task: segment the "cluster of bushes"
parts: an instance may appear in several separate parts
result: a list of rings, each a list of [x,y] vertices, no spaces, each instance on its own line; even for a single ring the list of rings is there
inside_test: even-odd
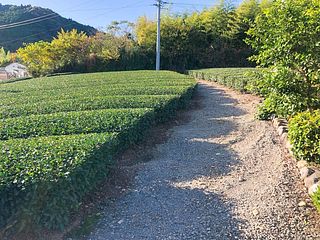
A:
[[[259,117],[262,119],[268,119],[273,116],[282,117],[289,119],[289,137],[292,144],[294,153],[298,159],[304,159],[311,162],[319,163],[320,152],[319,149],[320,144],[319,133],[320,116],[319,112],[320,102],[319,98],[320,86],[320,50],[319,46],[320,38],[320,2],[316,0],[275,0],[270,7],[257,16],[252,27],[248,32],[249,37],[247,41],[257,53],[257,54],[250,59],[257,61],[255,62],[262,67],[266,67],[258,84],[265,99],[259,110]],[[320,207],[320,188],[317,193],[313,197],[316,205]]]
[[[292,149],[295,156],[299,159],[305,160],[312,163],[320,164],[320,110],[313,111],[306,111],[298,114],[291,118],[289,122],[289,138],[293,147]],[[320,188],[312,197],[313,201],[320,212]]]
[[[166,120],[174,115],[176,110],[185,106],[191,98],[195,85],[195,81],[183,75],[171,72],[156,73],[151,71],[135,72],[84,74],[36,79],[14,83],[4,84],[0,96],[4,100],[0,105],[0,110],[2,117],[0,124],[0,228],[13,223],[15,227],[23,229],[32,227],[43,227],[52,229],[63,228],[68,222],[72,214],[81,204],[83,197],[97,186],[107,175],[115,155],[131,144],[143,139],[146,130],[155,123]]]
[[[255,75],[259,70],[255,68],[214,68],[210,69],[193,70],[189,71],[189,75],[197,79],[199,79],[217,82],[228,87],[244,92],[256,93],[254,88],[256,80]]]

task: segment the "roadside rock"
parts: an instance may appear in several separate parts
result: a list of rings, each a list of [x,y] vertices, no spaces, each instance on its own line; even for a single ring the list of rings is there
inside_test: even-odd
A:
[[[297,166],[299,170],[303,168],[308,166],[308,162],[304,160],[301,160],[297,162]]]
[[[311,197],[315,192],[317,192],[320,186],[320,183],[318,182],[314,184],[310,187],[309,186],[308,193]]]
[[[304,207],[308,204],[304,201],[300,201],[298,205],[300,207]]]
[[[300,169],[300,173],[301,179],[305,179],[310,176],[316,171],[308,167],[304,167]]]
[[[311,175],[304,179],[305,186],[307,187],[308,190],[312,185],[313,185],[319,182],[320,178],[320,171],[318,171],[312,170],[314,171]]]

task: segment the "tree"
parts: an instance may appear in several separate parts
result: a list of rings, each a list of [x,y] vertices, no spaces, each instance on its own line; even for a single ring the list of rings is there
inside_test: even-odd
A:
[[[17,50],[18,56],[24,64],[28,67],[31,74],[35,76],[40,76],[50,74],[55,72],[72,71],[84,71],[86,70],[84,66],[86,62],[90,57],[91,49],[91,42],[89,37],[83,32],[78,33],[76,29],[69,32],[62,29],[58,34],[59,35],[50,42],[39,41],[39,42],[28,44],[24,47]]]
[[[75,29],[68,31],[64,31],[62,28],[57,37],[52,40],[51,44],[51,49],[53,60],[55,63],[55,70],[68,70],[72,71],[76,66],[83,65],[89,57],[91,49],[90,48],[90,38],[83,32],[79,32]]]
[[[27,66],[30,73],[34,76],[38,76],[45,75],[54,71],[55,67],[55,64],[52,57],[53,54],[50,43],[42,41],[39,41],[39,42],[28,44],[24,47],[17,50],[17,54],[23,63]]]
[[[9,50],[7,53],[3,47],[1,48],[0,49],[0,66],[3,66],[11,62],[11,54]]]
[[[155,21],[151,21],[145,16],[143,16],[138,19],[135,30],[136,35],[137,39],[137,43],[141,46],[145,47],[146,48],[154,50],[156,45],[157,28],[156,23]]]
[[[287,117],[305,109],[314,109],[319,105],[320,61],[320,2],[317,0],[275,0],[271,7],[264,9],[262,13],[256,18],[254,25],[247,33],[251,36],[247,41],[258,53],[250,59],[253,60],[262,67],[268,67],[269,69],[260,83],[266,96],[266,99],[261,109],[260,118],[267,118],[274,114],[281,116]]]

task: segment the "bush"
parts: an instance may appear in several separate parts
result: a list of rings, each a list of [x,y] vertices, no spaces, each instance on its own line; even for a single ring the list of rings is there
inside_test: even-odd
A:
[[[267,68],[260,83],[267,101],[262,106],[260,116],[265,119],[269,118],[271,114],[277,115],[275,116],[288,118],[292,115],[301,111],[318,109],[319,105],[320,77],[319,74],[320,52],[319,44],[320,24],[320,2],[315,0],[274,0],[272,5],[256,17],[251,29],[248,32],[249,37],[247,41],[256,52],[256,55],[251,57],[260,67]]]
[[[106,110],[102,110],[61,113],[57,113],[46,115],[33,115],[25,117],[11,118],[6,119],[0,122],[0,139],[5,140],[13,138],[25,138],[41,136],[66,135],[86,133],[117,132],[124,131],[131,127],[143,118],[146,121],[152,122],[154,113],[152,109],[108,109]]]
[[[106,176],[115,155],[143,138],[146,130],[158,122],[164,121],[174,116],[177,109],[185,107],[192,95],[196,84],[192,79],[183,75],[171,72],[140,71],[136,72],[85,74],[28,80],[14,83],[3,84],[0,93],[0,114],[2,118],[0,122],[0,172],[0,228],[16,222],[16,226],[25,229],[33,226],[53,229],[62,228],[67,224],[72,213],[80,206],[84,196],[96,187]]]
[[[140,96],[117,96],[95,97],[89,97],[74,99],[70,99],[55,101],[51,101],[31,103],[14,105],[0,107],[0,117],[4,119],[5,118],[25,116],[36,114],[50,114],[59,112],[85,111],[92,110],[126,108],[159,108],[163,106],[173,99],[178,99],[180,95],[154,96],[142,95]]]
[[[23,91],[20,93],[14,93],[0,94],[1,98],[2,97],[0,105],[5,107],[18,104],[35,103],[46,101],[67,100],[83,98],[90,96],[100,97],[109,96],[121,96],[144,95],[179,95],[183,94],[188,87],[192,87],[195,85],[179,86],[143,86],[142,84],[139,86],[129,86],[114,87],[106,85],[98,88],[96,87],[89,87],[73,88],[67,91],[61,89],[57,90],[45,91],[41,92],[37,91],[25,93]]]
[[[195,78],[209,81],[213,81],[231,88],[238,90],[242,92],[246,92],[257,93],[253,91],[255,83],[255,78],[253,73],[259,70],[252,68],[213,68],[209,69],[195,70],[189,71],[189,75]]]
[[[77,208],[83,196],[108,174],[108,170],[107,166],[111,164],[112,156],[117,150],[119,144],[116,134],[102,133],[104,134],[94,134],[36,138],[32,139],[16,139],[0,142],[0,148],[2,153],[0,157],[0,167],[1,171],[0,186],[0,207],[1,211],[0,222],[2,226],[9,220],[18,219],[20,226],[43,225],[50,228],[55,227],[61,227],[67,223],[71,212]]]
[[[289,121],[289,138],[293,147],[293,151],[295,155],[298,159],[302,159],[306,160],[310,162],[320,163],[320,109],[315,111],[308,111],[298,114]]]
[[[318,190],[312,197],[313,202],[320,213],[320,187]]]
[[[276,93],[270,93],[265,99],[263,103],[259,106],[258,113],[258,118],[262,120],[267,120],[274,116],[286,118],[296,115],[298,113],[305,111],[308,107],[307,101],[304,97],[297,94],[285,94],[281,95]],[[314,107],[319,106],[319,99],[314,99],[312,104]]]
[[[320,164],[320,109],[315,111],[308,111],[298,114],[289,121],[289,138],[292,145],[294,154],[298,158],[296,159],[301,159],[319,164]],[[313,202],[320,212],[320,188],[312,197]]]

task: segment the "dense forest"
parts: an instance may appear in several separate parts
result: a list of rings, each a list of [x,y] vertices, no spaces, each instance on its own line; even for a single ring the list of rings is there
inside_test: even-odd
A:
[[[0,47],[4,47],[6,50],[15,51],[25,43],[29,43],[42,40],[47,41],[52,40],[52,38],[56,36],[58,31],[62,28],[66,30],[76,29],[80,31],[83,31],[89,35],[95,34],[97,30],[92,27],[80,24],[70,19],[67,19],[61,16],[49,9],[45,9],[40,7],[34,7],[30,5],[23,6],[7,5],[2,5],[0,2]],[[14,28],[2,27],[3,25],[9,26],[13,23],[17,23],[18,22],[23,22],[19,26]],[[35,19],[35,17],[38,22],[24,26],[25,21],[31,19]]]

